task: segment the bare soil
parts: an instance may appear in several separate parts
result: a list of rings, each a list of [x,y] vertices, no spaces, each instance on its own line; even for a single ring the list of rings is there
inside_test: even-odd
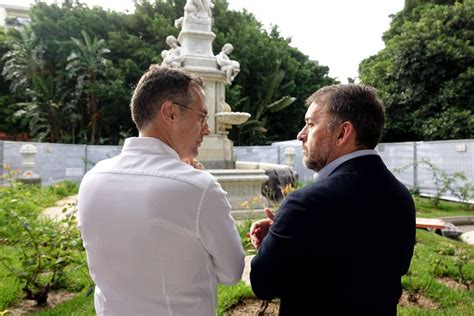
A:
[[[28,300],[23,300],[17,305],[8,308],[8,315],[17,316],[48,309],[73,298],[78,293],[69,292],[63,290],[49,293],[48,304],[43,306],[37,306],[34,301]],[[246,299],[232,307],[224,314],[227,316],[256,316],[258,312],[262,307],[262,302],[261,300],[250,298],[252,299]],[[412,302],[408,300],[408,293],[403,292],[402,297],[400,299],[399,306],[408,307],[416,307],[430,310],[439,309],[440,305],[421,294],[416,302]],[[451,288],[466,290],[466,286],[450,278],[445,277],[436,279],[440,282]],[[263,315],[268,316],[278,316],[279,302],[277,301],[271,301],[268,305]]]
[[[246,299],[229,309],[225,314],[227,316],[256,316],[258,311],[260,310],[261,304],[262,301],[257,299]],[[408,299],[408,293],[403,292],[402,297],[400,299],[399,306],[408,307],[415,307],[423,309],[433,310],[441,308],[439,304],[424,296],[420,295],[417,302],[410,302]],[[268,316],[278,316],[279,302],[271,302],[263,315]],[[462,286],[465,290],[465,286],[451,279],[449,279],[453,282],[458,283],[457,286]]]
[[[227,316],[256,316],[258,311],[260,310],[262,301],[257,299],[246,299],[229,309],[225,314]],[[279,302],[270,302],[268,306],[263,315],[268,316],[278,316]]]
[[[437,278],[437,281],[442,284],[452,289],[461,290],[470,290],[472,285],[473,284],[468,283],[467,285],[461,283],[451,278],[447,277],[439,277],[441,278]]]
[[[404,291],[399,301],[399,306],[408,307],[416,307],[418,308],[432,310],[439,309],[441,306],[437,303],[426,297],[421,294],[418,295],[418,300],[415,302],[413,302],[408,299],[409,297],[408,293]]]
[[[37,306],[35,301],[23,299],[16,305],[8,308],[8,315],[16,316],[20,315],[24,315],[28,313],[36,312],[51,308],[59,304],[71,299],[79,293],[70,292],[61,290],[60,291],[56,291],[48,293],[48,303],[45,305]]]

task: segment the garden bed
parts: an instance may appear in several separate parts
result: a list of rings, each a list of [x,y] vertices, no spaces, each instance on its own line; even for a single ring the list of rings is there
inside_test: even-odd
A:
[[[402,279],[404,292],[399,309],[399,315],[469,315],[474,309],[474,291],[468,289],[474,279],[474,251],[473,247],[445,238],[424,230],[417,230],[417,242],[409,274]],[[0,312],[9,309],[9,315],[29,313],[31,315],[65,315],[94,316],[93,295],[86,295],[90,281],[85,268],[67,272],[64,279],[57,284],[59,291],[50,293],[47,305],[40,308],[32,306],[35,302],[22,299],[24,295],[21,290],[23,285],[10,274],[9,267],[19,268],[21,256],[18,248],[4,239],[0,243],[1,256],[10,258],[12,267],[0,266]],[[37,214],[43,209],[65,196],[75,194],[78,188],[60,184],[50,188],[26,187],[22,186],[18,189],[0,188],[0,209],[10,211]],[[218,295],[218,315],[254,315],[260,308],[261,301],[255,298],[249,286],[241,282],[233,286],[219,286]],[[423,199],[417,198],[417,208],[424,218],[433,215],[437,217],[458,215],[455,210],[456,204],[441,202],[438,209],[427,208]],[[239,232],[248,253],[252,253],[252,248],[246,236],[251,221],[242,221],[239,226]],[[277,315],[278,301],[270,302],[265,315]],[[0,213],[0,221],[5,221],[5,212]],[[85,258],[84,251],[76,254]],[[12,225],[4,225],[3,228],[11,229]],[[467,215],[462,210],[459,215]]]

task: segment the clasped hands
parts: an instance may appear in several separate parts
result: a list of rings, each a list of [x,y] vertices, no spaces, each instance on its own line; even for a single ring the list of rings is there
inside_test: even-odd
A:
[[[259,248],[264,238],[267,234],[274,220],[274,214],[270,208],[265,208],[264,210],[265,216],[268,218],[262,219],[257,221],[252,224],[248,236],[250,239],[253,246],[257,249]]]
[[[193,158],[183,158],[181,161],[186,163],[190,165],[196,169],[203,170],[204,168],[204,167],[197,159]]]

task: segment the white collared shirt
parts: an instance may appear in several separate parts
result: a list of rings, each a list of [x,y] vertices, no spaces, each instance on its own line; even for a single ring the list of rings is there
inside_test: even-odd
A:
[[[334,160],[321,169],[316,175],[315,173],[315,181],[320,181],[328,177],[338,166],[347,161],[354,158],[362,156],[371,155],[378,155],[378,154],[375,150],[371,150],[367,149],[365,150],[358,150],[342,156]]]
[[[170,147],[158,139],[142,137],[126,139],[121,155],[100,162],[86,174],[80,186],[78,206],[80,227],[88,259],[90,273],[96,285],[95,306],[97,315],[216,315],[217,283],[230,284],[240,281],[244,266],[244,252],[233,220],[230,214],[231,209],[225,193],[212,175],[204,171],[197,170],[180,161],[178,154]]]

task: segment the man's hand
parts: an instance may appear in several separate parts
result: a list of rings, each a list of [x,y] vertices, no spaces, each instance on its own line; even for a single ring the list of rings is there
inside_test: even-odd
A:
[[[264,212],[267,218],[254,222],[251,226],[250,231],[248,235],[250,238],[252,245],[257,249],[259,248],[264,238],[267,234],[269,230],[271,225],[273,224],[274,216],[273,212],[268,208],[264,208]]]
[[[204,170],[204,166],[197,160],[193,158],[183,158],[182,161],[192,166],[196,169]]]

